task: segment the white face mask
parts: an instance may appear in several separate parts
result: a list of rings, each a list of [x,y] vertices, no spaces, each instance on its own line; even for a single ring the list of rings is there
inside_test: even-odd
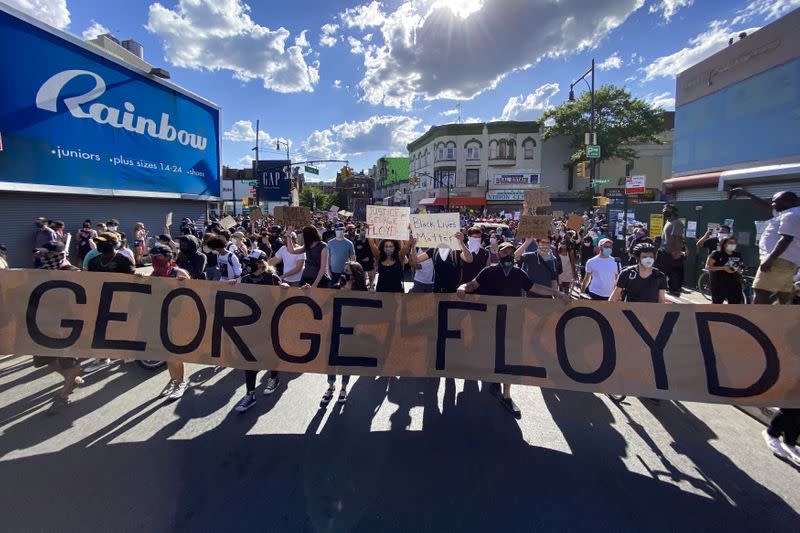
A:
[[[735,251],[737,247],[737,245],[735,244],[729,244],[725,246],[726,250],[726,251],[730,253]]]
[[[497,239],[495,238],[490,238],[489,241],[491,245],[493,245],[497,243]]]
[[[645,257],[640,259],[640,264],[643,266],[650,268],[652,267],[655,261],[656,260],[652,257]]]
[[[108,226],[108,230],[111,231],[117,231],[118,227],[119,226]]]
[[[480,247],[481,243],[481,238],[479,237],[469,237],[468,240],[468,248],[471,253],[473,253],[477,252]]]
[[[718,237],[716,237],[720,240],[724,240],[724,239],[729,237],[729,234],[727,233],[718,233]]]
[[[446,261],[448,257],[451,249],[442,247],[443,248],[438,248],[438,252],[441,259]]]

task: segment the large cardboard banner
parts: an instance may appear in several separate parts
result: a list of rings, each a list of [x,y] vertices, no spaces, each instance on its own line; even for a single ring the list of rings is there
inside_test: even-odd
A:
[[[383,239],[408,240],[409,236],[410,212],[410,207],[399,207],[367,205],[366,210],[367,234],[368,238]]]
[[[421,248],[435,248],[441,245],[445,245],[453,249],[459,249],[460,245],[459,241],[454,235],[460,231],[460,217],[459,213],[443,213],[439,214],[411,214],[411,226],[414,237],[417,239],[417,246]]]
[[[0,270],[0,353],[173,360],[231,367],[317,373],[419,377],[452,377],[606,393],[760,406],[800,407],[800,307],[790,306],[626,304],[602,302],[563,303],[549,300],[424,294],[399,294],[291,289],[94,273],[26,270]]]

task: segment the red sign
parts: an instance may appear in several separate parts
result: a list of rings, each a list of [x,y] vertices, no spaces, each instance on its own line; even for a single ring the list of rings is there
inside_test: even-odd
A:
[[[625,178],[626,182],[625,187],[625,195],[637,194],[641,194],[645,193],[645,182],[646,180],[644,174],[639,176],[628,176]]]

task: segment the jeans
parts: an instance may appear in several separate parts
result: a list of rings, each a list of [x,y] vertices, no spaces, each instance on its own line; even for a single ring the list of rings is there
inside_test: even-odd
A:
[[[249,393],[254,391],[256,387],[256,379],[258,371],[254,370],[245,370],[246,391]],[[270,378],[277,379],[278,375],[278,371],[270,371]]]
[[[591,300],[604,300],[608,301],[609,297],[604,297],[590,291],[586,293],[590,296]]]
[[[412,289],[408,292],[413,293],[433,293],[433,284],[428,284],[419,282],[419,281],[414,280]]]
[[[660,248],[657,253],[655,266],[667,276],[668,280],[668,292],[675,293],[679,293],[683,284],[684,278],[684,258],[674,259],[669,252]]]
[[[331,272],[331,274],[330,287],[334,287],[337,286],[340,279],[342,275],[342,273]]]
[[[342,375],[341,378],[341,383],[342,387],[344,387],[348,385],[350,379],[350,375]],[[328,376],[327,380],[329,385],[331,385],[335,384],[336,379],[336,375],[328,375]]]

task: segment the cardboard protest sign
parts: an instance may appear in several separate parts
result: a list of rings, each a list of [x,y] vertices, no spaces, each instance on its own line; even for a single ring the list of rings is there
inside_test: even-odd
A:
[[[168,212],[166,216],[165,223],[165,227],[169,227],[172,225],[173,219],[173,212]]]
[[[421,248],[433,248],[445,245],[453,249],[459,249],[460,245],[459,240],[453,236],[460,231],[460,218],[458,213],[443,213],[439,214],[411,214],[411,225],[413,234],[417,241],[417,246]]]
[[[237,225],[236,221],[232,216],[228,215],[221,219],[219,222],[222,227],[227,230]]]
[[[516,237],[533,237],[537,239],[544,239],[548,238],[552,223],[552,217],[548,215],[521,215],[516,233]]]
[[[648,304],[576,301],[566,304],[550,300],[440,294],[344,293],[338,291],[225,284],[167,278],[125,278],[113,274],[31,270],[0,270],[0,353],[68,357],[74,356],[166,360],[257,370],[269,369],[287,372],[379,376],[459,378],[600,393],[727,404],[800,408],[800,348],[795,331],[800,319],[799,306],[737,306]]]
[[[550,200],[549,188],[538,187],[538,188],[529,189],[524,191],[525,200],[528,210],[534,210],[540,207],[546,207],[551,205]]]
[[[273,214],[276,223],[285,226],[292,226],[297,228],[301,228],[311,224],[311,212],[309,208],[304,206],[275,206]]]
[[[408,240],[409,236],[408,227],[410,223],[410,207],[396,207],[368,205],[366,209],[367,235],[369,238],[382,239]]]
[[[564,216],[564,211],[562,210],[554,210],[552,213],[553,217],[556,218],[563,218]]]
[[[583,224],[583,220],[582,216],[575,214],[571,214],[568,219],[566,223],[566,228],[577,231],[580,229]]]
[[[260,209],[260,208],[251,208],[248,214],[249,218],[250,216],[251,221],[257,221],[264,217]]]

